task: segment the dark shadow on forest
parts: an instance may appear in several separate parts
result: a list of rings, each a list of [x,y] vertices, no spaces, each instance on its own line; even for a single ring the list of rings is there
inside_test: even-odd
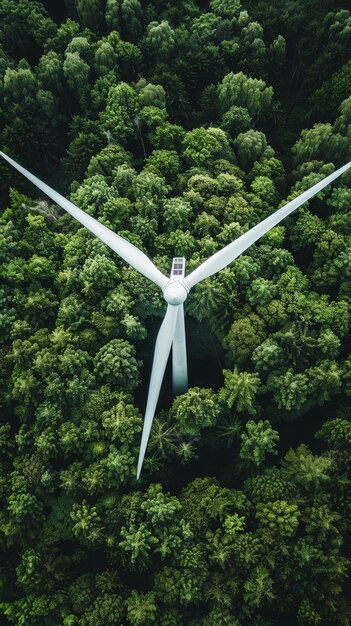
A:
[[[223,349],[218,340],[214,337],[207,321],[200,322],[190,317],[185,318],[186,332],[189,387],[195,386],[209,388],[216,390],[222,387],[224,362]],[[136,405],[144,412],[146,404],[156,339],[163,319],[154,317],[146,321],[148,335],[142,344],[137,356],[143,363],[140,374],[141,381],[135,396]],[[172,373],[171,364],[172,360],[170,356],[161,389],[157,410],[168,409],[172,402]]]

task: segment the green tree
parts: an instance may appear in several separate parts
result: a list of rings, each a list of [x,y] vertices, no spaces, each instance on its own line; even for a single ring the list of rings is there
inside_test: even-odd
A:
[[[96,626],[102,623],[113,626],[112,625],[117,623],[124,619],[125,614],[125,610],[123,598],[118,594],[109,592],[107,593],[102,593],[97,596],[93,603],[85,613],[82,619],[82,624],[85,626]],[[69,622],[64,621],[64,626],[75,626],[77,621]]]
[[[328,160],[336,161],[337,164],[342,163],[348,153],[347,139],[338,134],[334,133],[331,124],[325,124],[317,123],[310,129],[302,130],[300,139],[293,148],[294,161],[295,167],[307,160],[310,161],[317,160],[322,158]]]
[[[101,124],[105,131],[110,132],[112,136],[122,143],[135,134],[136,128],[135,118],[137,114],[138,106],[138,100],[137,95],[133,88],[125,83],[120,83],[119,85],[113,86],[109,89],[106,108],[101,114]]]
[[[322,220],[317,215],[312,215],[309,211],[305,210],[299,216],[290,232],[290,238],[294,250],[304,247],[307,247],[318,242],[325,228]]]
[[[173,401],[171,412],[171,416],[175,419],[180,432],[194,436],[198,435],[201,429],[212,426],[215,424],[218,417],[219,411],[216,401],[216,397],[214,393],[211,389],[205,389],[194,387],[189,389],[186,393],[180,396]]]
[[[235,145],[239,162],[244,169],[250,169],[254,162],[260,159],[264,153],[267,147],[267,143],[265,135],[259,131],[250,130],[245,133],[240,133],[235,140]]]
[[[154,140],[155,147],[161,149],[166,149],[170,150],[175,149],[178,151],[180,150],[185,134],[185,130],[180,126],[169,122],[165,122],[157,127],[153,138]]]
[[[63,88],[63,69],[61,60],[58,54],[54,51],[50,51],[45,55],[41,56],[36,70],[37,76],[41,85],[44,89],[54,93],[61,92]]]
[[[84,132],[79,131],[70,143],[67,149],[66,154],[62,161],[64,170],[74,179],[79,180],[83,179],[87,167],[94,153],[98,153],[103,146],[104,142],[99,130],[94,125],[90,125],[90,129]]]
[[[222,113],[229,111],[231,107],[236,106],[243,107],[248,110],[248,113],[252,116],[258,117],[270,104],[272,99],[273,93],[272,87],[267,87],[264,81],[249,77],[241,72],[235,74],[231,72],[224,77],[218,88],[219,107]]]
[[[271,376],[268,381],[268,385],[274,394],[274,398],[278,408],[283,408],[289,411],[297,411],[302,408],[307,399],[308,390],[308,379],[305,373],[294,373],[290,367],[283,376]]]
[[[83,28],[90,28],[91,30],[99,32],[99,26],[101,25],[102,17],[102,9],[101,5],[100,0],[77,0],[77,9]]]
[[[251,312],[247,317],[241,318],[233,322],[229,332],[225,339],[225,342],[230,351],[231,360],[239,364],[245,362],[256,348],[262,343],[265,338],[265,324],[259,316]]]
[[[308,376],[310,393],[314,395],[316,399],[316,403],[321,406],[328,400],[339,392],[341,388],[341,371],[338,365],[335,361],[327,360],[323,360],[314,367],[311,368],[306,372]]]
[[[330,472],[332,465],[332,459],[327,456],[314,456],[305,444],[301,444],[295,451],[290,449],[282,461],[282,473],[284,478],[304,487],[306,490],[310,490],[317,492],[326,482],[330,480]]]
[[[171,54],[175,46],[176,42],[175,34],[168,21],[164,20],[160,22],[149,22],[147,29],[147,34],[145,40],[146,48],[151,52],[154,57],[159,58],[163,60],[167,60]]]
[[[298,527],[300,514],[298,508],[295,504],[289,504],[283,500],[279,500],[265,504],[259,504],[257,507],[256,517],[261,525],[269,530],[269,532],[282,536],[290,536],[294,535]]]
[[[109,144],[102,149],[102,150],[92,157],[86,171],[88,177],[99,175],[112,179],[114,171],[119,165],[130,164],[131,158],[130,154],[121,146],[117,144]]]
[[[83,36],[77,36],[72,39],[67,46],[66,53],[77,53],[81,59],[85,62],[90,66],[93,64],[93,50],[87,38]]]
[[[260,381],[259,377],[256,373],[242,372],[240,372],[236,367],[232,373],[230,370],[223,370],[225,387],[221,388],[218,395],[219,399],[223,401],[230,408],[234,407],[239,413],[248,413],[249,415],[253,415],[257,414],[257,396],[260,390]]]
[[[105,17],[108,28],[113,31],[117,30],[125,32],[133,40],[137,40],[140,36],[142,28],[140,19],[142,14],[141,5],[138,0],[107,0]]]
[[[260,565],[255,568],[250,576],[244,583],[244,599],[248,606],[248,610],[260,607],[263,605],[270,604],[275,597],[272,587],[274,582],[267,569],[263,566]]]
[[[89,297],[92,298],[103,295],[110,289],[114,287],[119,276],[115,263],[110,259],[101,255],[97,255],[93,258],[87,259],[80,274],[80,279],[83,286],[83,293]]]
[[[135,357],[135,348],[128,342],[121,339],[113,339],[102,347],[97,354],[94,360],[96,371],[99,377],[114,385],[121,385],[131,391],[135,389],[138,384],[138,368],[139,364]]]
[[[351,63],[348,61],[329,78],[323,82],[322,87],[313,94],[312,101],[316,110],[323,110],[329,113],[336,114],[341,103],[349,96],[348,85],[351,73]],[[344,36],[347,36],[348,28],[346,27]]]
[[[129,623],[135,626],[141,626],[155,623],[157,610],[157,609],[153,592],[143,593],[138,593],[137,591],[133,591],[127,600],[127,612]]]
[[[270,467],[253,477],[246,480],[245,483],[245,492],[251,501],[256,505],[260,503],[267,503],[279,500],[284,500],[288,502],[296,497],[296,489],[292,482],[285,479],[280,469],[276,467]]]
[[[97,512],[96,507],[88,505],[87,501],[82,501],[81,505],[75,503],[72,508],[71,517],[74,523],[73,530],[74,535],[80,539],[94,545],[98,545],[101,541],[103,531],[102,522]]]
[[[147,159],[147,168],[153,170],[158,174],[164,177],[167,181],[172,180],[179,174],[181,170],[181,166],[179,158],[176,151],[172,150],[154,150],[151,155]]]
[[[197,128],[186,133],[183,143],[184,148],[183,152],[183,156],[189,166],[200,167],[207,167],[213,160],[230,156],[231,152],[227,137],[225,132],[218,128]]]
[[[252,121],[251,117],[247,109],[241,106],[231,106],[228,111],[223,114],[221,121],[221,128],[225,131],[229,133],[232,138],[236,138],[240,133],[244,133],[250,129]]]
[[[72,92],[77,95],[77,98],[82,108],[86,108],[89,91],[89,77],[90,69],[88,64],[83,61],[77,52],[67,52],[63,66],[64,75],[67,81],[69,87]]]
[[[183,229],[190,227],[190,220],[193,214],[193,211],[190,202],[186,201],[181,198],[168,198],[163,205],[163,220],[166,230],[171,232],[178,228]]]
[[[278,369],[284,365],[284,352],[277,342],[274,338],[269,337],[259,345],[257,347],[253,352],[252,359],[259,373],[268,373],[275,369]]]
[[[119,0],[107,0],[106,7],[105,18],[107,26],[111,30],[118,30],[120,23],[120,4]]]
[[[117,56],[114,50],[112,45],[107,41],[101,40],[95,54],[95,66],[99,75],[104,75],[112,70],[116,71],[117,61]]]
[[[260,420],[257,423],[250,419],[246,424],[246,429],[241,435],[242,444],[240,450],[240,456],[243,460],[247,460],[257,466],[260,466],[264,461],[267,454],[277,454],[276,443],[279,439],[278,432],[272,428],[268,420]]]

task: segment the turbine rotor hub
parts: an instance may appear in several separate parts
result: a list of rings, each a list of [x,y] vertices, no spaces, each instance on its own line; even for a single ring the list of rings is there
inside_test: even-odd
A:
[[[181,280],[172,280],[164,287],[163,294],[164,298],[168,304],[176,306],[184,302],[188,295],[188,290],[184,284]]]

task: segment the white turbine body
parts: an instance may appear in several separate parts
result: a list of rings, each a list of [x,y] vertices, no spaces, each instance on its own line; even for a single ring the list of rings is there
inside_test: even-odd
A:
[[[214,254],[187,276],[185,276],[185,258],[173,258],[171,277],[168,279],[143,252],[83,211],[6,155],[0,151],[1,156],[60,206],[69,213],[132,266],[162,289],[164,298],[168,305],[166,313],[157,337],[155,348],[137,468],[137,478],[139,478],[155,413],[166,366],[172,347],[173,387],[174,394],[186,392],[188,384],[186,346],[183,302],[184,303],[191,288],[199,282],[216,273],[228,265],[273,227],[345,172],[351,167],[351,161],[320,181],[269,216],[233,242]]]

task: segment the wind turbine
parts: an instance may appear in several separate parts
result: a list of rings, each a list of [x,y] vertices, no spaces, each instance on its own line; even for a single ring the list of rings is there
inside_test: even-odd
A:
[[[304,192],[219,251],[214,254],[187,276],[185,276],[185,258],[173,258],[171,274],[169,278],[163,274],[143,252],[83,211],[17,163],[7,155],[0,151],[1,156],[55,202],[74,217],[127,262],[162,289],[163,296],[168,305],[165,316],[159,331],[156,341],[139,455],[137,470],[137,479],[139,478],[162,383],[171,348],[172,346],[173,384],[173,393],[183,393],[188,387],[186,347],[183,305],[190,291],[197,283],[218,272],[228,265],[277,224],[345,172],[351,167],[351,161]]]

